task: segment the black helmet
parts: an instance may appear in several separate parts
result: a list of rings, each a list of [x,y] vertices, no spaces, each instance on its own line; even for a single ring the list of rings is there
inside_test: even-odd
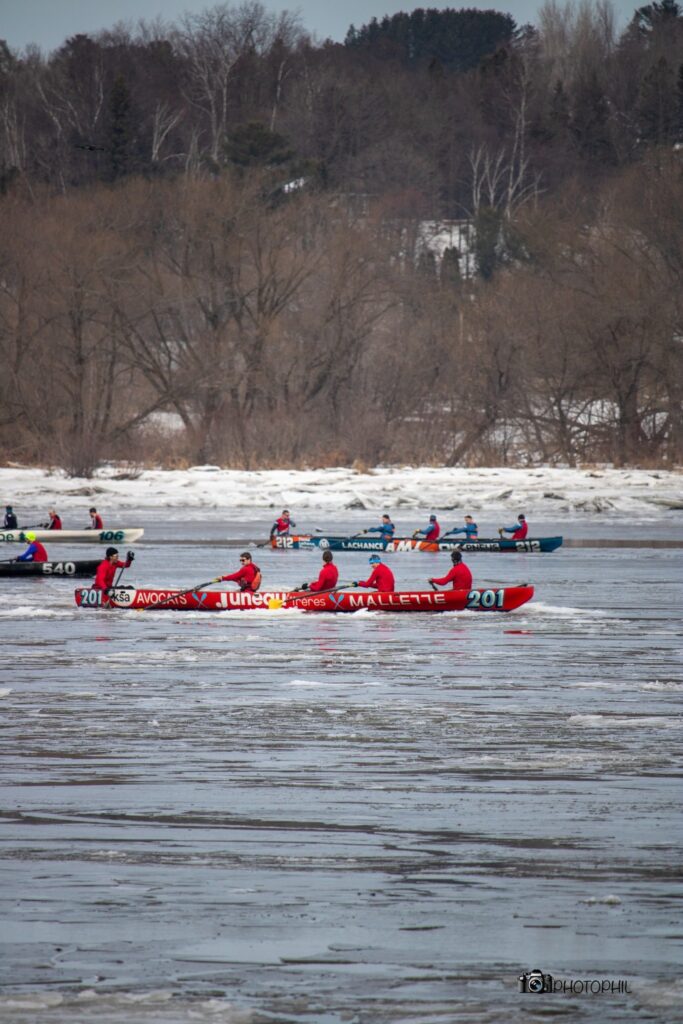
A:
[[[106,556],[107,558],[113,555],[118,555],[118,551],[119,550],[114,547],[108,547],[106,550]]]
[[[451,557],[453,563],[456,564],[460,563],[462,559],[462,555],[461,552],[456,550],[452,552]]]

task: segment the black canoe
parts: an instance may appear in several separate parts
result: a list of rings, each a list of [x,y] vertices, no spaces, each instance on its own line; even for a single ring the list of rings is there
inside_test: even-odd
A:
[[[94,577],[101,559],[93,560],[72,560],[37,562],[22,562],[16,561],[0,562],[0,576],[25,577],[43,576],[72,578],[77,577]]]

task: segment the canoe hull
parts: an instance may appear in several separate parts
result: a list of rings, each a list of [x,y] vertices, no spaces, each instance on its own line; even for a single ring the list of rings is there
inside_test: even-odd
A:
[[[177,589],[147,588],[116,588],[111,591],[108,602],[99,591],[88,588],[77,588],[75,592],[76,605],[83,608],[100,608],[104,606],[120,609],[154,609],[174,611],[217,611],[268,610],[282,607],[314,612],[353,612],[363,609],[388,612],[438,612],[467,610],[509,612],[526,603],[533,596],[534,588],[528,584],[520,586],[466,590],[381,592],[359,591],[334,591],[322,594],[307,594],[293,598],[287,591],[250,593],[232,590],[215,591],[205,590],[184,594]]]
[[[38,562],[17,562],[0,564],[0,577],[35,577],[39,576],[61,578],[93,578],[101,559],[93,560],[73,560]]]
[[[552,552],[562,545],[563,540],[561,536],[552,537],[530,538],[518,542],[510,539],[483,538],[475,542],[450,540],[441,540],[434,542],[423,541],[412,538],[395,538],[388,542],[361,536],[357,537],[295,535],[287,537],[272,537],[271,546],[276,549],[311,549],[316,547],[333,551],[366,551],[387,552],[410,551],[443,552],[460,551],[466,553],[479,551],[517,553]]]
[[[89,530],[76,531],[68,530],[49,530],[24,528],[20,530],[8,530],[0,531],[0,542],[29,543],[26,537],[26,532],[33,532],[37,540],[44,544],[65,543],[132,544],[142,538],[145,529]]]

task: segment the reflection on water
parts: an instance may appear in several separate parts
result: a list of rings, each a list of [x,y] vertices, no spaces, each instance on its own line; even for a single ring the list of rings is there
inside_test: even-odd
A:
[[[546,557],[481,555],[470,562],[478,581],[534,581],[539,599],[511,615],[309,616],[291,609],[227,614],[78,612],[68,580],[3,581],[0,592],[3,821],[2,1021],[190,1022],[205,1021],[418,1022],[528,1020],[530,999],[538,1018],[559,1013],[579,1021],[673,1020],[681,1013],[680,759],[683,746],[679,551],[576,550]],[[234,554],[148,546],[135,561],[135,580],[166,585],[207,577],[231,566]],[[631,994],[605,997],[531,996],[517,993],[517,975],[533,966],[559,977],[628,978]],[[268,582],[294,585],[317,570],[319,554],[263,551],[258,558]],[[404,585],[416,586],[438,562],[395,555],[391,563]],[[337,558],[351,579],[367,564],[362,554]]]

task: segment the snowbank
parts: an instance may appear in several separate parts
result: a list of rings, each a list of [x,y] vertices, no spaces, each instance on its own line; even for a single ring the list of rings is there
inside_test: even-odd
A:
[[[483,510],[537,515],[599,513],[636,514],[651,518],[683,508],[683,473],[672,471],[619,470],[607,467],[584,470],[561,468],[491,469],[379,467],[365,474],[345,468],[293,471],[287,470],[253,471],[223,470],[209,465],[174,471],[149,470],[130,480],[122,466],[107,466],[91,480],[70,478],[44,470],[14,467],[0,469],[0,504],[12,504],[24,513],[29,509],[43,513],[52,502],[62,510],[84,509],[93,504],[107,511],[183,507],[189,509],[312,509],[334,512],[355,508],[395,512],[405,509],[452,509],[463,513]]]

